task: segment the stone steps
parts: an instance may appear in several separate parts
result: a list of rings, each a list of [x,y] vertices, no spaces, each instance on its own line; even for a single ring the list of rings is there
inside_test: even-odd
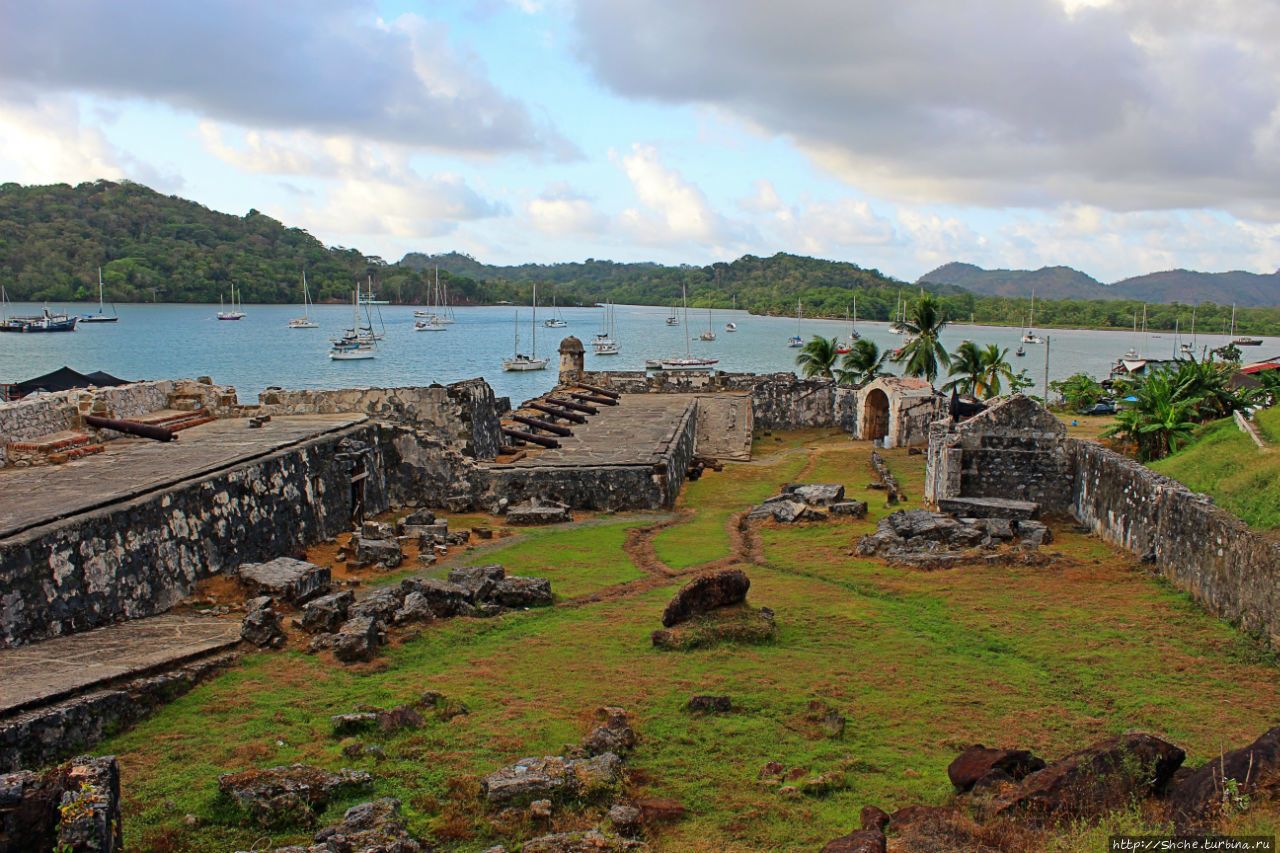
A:
[[[59,464],[101,452],[105,449],[103,445],[95,442],[88,434],[77,431],[59,431],[19,442],[13,442],[6,445],[6,453],[10,464],[16,467],[22,467],[47,464]]]

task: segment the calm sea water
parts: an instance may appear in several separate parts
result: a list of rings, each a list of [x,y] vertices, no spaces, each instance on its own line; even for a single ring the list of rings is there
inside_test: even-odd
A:
[[[587,369],[641,370],[646,359],[689,352],[717,357],[722,371],[763,373],[794,370],[795,350],[785,346],[790,335],[842,337],[850,330],[848,322],[749,316],[746,312],[715,311],[709,323],[718,336],[715,342],[686,341],[709,326],[707,311],[689,311],[688,326],[666,326],[667,307],[616,306],[616,336],[623,349],[617,356],[595,356],[588,343],[601,327],[601,309],[564,307],[560,312],[570,325],[564,329],[537,328],[536,351],[552,358],[547,372],[505,373],[500,362],[514,351],[516,309],[508,306],[456,308],[456,322],[445,332],[415,332],[412,306],[373,307],[374,326],[385,326],[385,337],[374,360],[335,363],[328,358],[329,340],[351,324],[351,306],[315,306],[311,312],[320,329],[289,330],[287,321],[301,312],[295,305],[247,305],[245,320],[216,321],[217,306],[182,304],[119,304],[119,323],[80,325],[74,333],[0,334],[0,382],[21,381],[66,365],[85,373],[99,369],[129,380],[209,376],[217,383],[235,385],[243,402],[252,402],[265,387],[318,388],[413,386],[485,377],[498,393],[517,402],[543,394],[555,385],[558,343],[571,333],[587,344]],[[1104,378],[1118,357],[1132,346],[1150,357],[1170,357],[1179,343],[1171,333],[1155,335],[1079,330],[1041,330],[1049,339],[1049,378],[1060,379],[1080,370]],[[1025,358],[1013,358],[1022,330],[957,324],[947,328],[942,340],[952,350],[965,339],[1008,347],[1014,369],[1026,368],[1039,390],[1045,371],[1045,345],[1027,345]],[[898,347],[902,340],[883,323],[858,322],[858,330],[882,347]],[[520,352],[533,351],[529,308],[519,309]],[[1280,354],[1280,339],[1267,339],[1261,347],[1244,349],[1246,361]],[[1224,335],[1199,335],[1196,350],[1226,343]],[[10,314],[39,314],[40,305],[18,303],[7,306]],[[96,310],[97,305],[59,305],[50,308],[80,313]],[[735,334],[724,331],[728,321],[738,325]]]

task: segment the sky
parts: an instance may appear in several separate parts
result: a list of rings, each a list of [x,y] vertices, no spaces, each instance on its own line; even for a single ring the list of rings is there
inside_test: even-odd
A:
[[[780,251],[848,261],[908,280],[956,259],[990,268],[1075,267],[1105,282],[1165,269],[1276,271],[1280,263],[1280,4],[1273,0],[476,0],[472,2],[383,0],[0,0],[0,181],[33,184],[129,179],[234,215],[258,209],[325,242],[395,261],[408,252],[463,252],[492,265],[601,259],[699,265]]]

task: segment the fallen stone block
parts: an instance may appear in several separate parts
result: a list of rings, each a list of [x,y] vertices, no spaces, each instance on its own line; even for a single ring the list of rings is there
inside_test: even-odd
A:
[[[393,619],[396,612],[402,608],[403,596],[397,588],[393,590],[380,590],[354,602],[349,607],[347,612],[348,620],[360,618],[370,618],[385,623],[390,623]]]
[[[504,607],[517,608],[551,606],[554,602],[550,581],[545,578],[519,577],[507,577],[494,583],[493,588],[489,595],[489,600]]]
[[[348,589],[316,598],[305,604],[302,609],[301,623],[303,630],[312,633],[336,631],[347,618],[347,612],[354,599],[354,593]]]
[[[266,603],[271,599],[263,597],[255,600],[259,606],[249,608],[242,623],[240,634],[242,639],[260,648],[280,648],[286,643],[286,637],[281,626],[280,615]]]
[[[868,506],[866,502],[862,501],[840,501],[830,505],[829,509],[831,514],[835,516],[842,516],[858,518],[863,518],[867,515]]]
[[[394,538],[394,529],[392,525],[383,522],[373,521],[364,521],[360,530],[360,537],[372,540],[385,540]]]
[[[1034,502],[994,497],[948,497],[937,500],[938,509],[951,515],[973,518],[1002,518],[1016,520],[1033,519],[1038,517],[1040,506]]]
[[[531,526],[572,522],[572,515],[567,507],[542,504],[522,504],[507,507],[506,520],[507,524],[514,526]]]
[[[448,581],[465,588],[470,592],[473,600],[478,602],[487,600],[496,583],[506,578],[505,570],[501,564],[491,565],[462,567],[451,569],[448,575]]]
[[[245,563],[238,568],[238,576],[250,594],[256,596],[267,595],[292,604],[301,604],[328,591],[331,577],[329,568],[286,557],[280,557],[264,563]]]
[[[586,801],[604,799],[616,793],[621,780],[621,760],[614,753],[606,753],[587,759],[570,759],[560,756],[546,756],[538,758],[526,758],[492,773],[482,779],[481,786],[487,801],[493,804],[528,802],[537,799],[571,798]]]
[[[667,605],[662,616],[662,625],[670,627],[717,608],[739,603],[745,600],[750,587],[750,580],[742,570],[730,568],[704,573],[685,584]]]
[[[376,564],[388,569],[397,567],[402,562],[403,552],[399,542],[393,538],[387,539],[370,539],[363,537],[356,538],[355,558],[356,562],[367,565]]]
[[[261,826],[269,828],[314,822],[316,813],[335,797],[371,786],[372,780],[368,772],[346,769],[333,773],[301,764],[257,770],[249,770],[218,776],[219,790],[253,818]]]
[[[435,619],[435,614],[431,609],[425,596],[417,592],[411,592],[405,595],[402,605],[393,615],[394,624],[402,624],[414,622],[429,622]]]
[[[404,516],[400,521],[404,525],[424,526],[436,523],[436,516],[433,511],[426,509],[417,509]]]
[[[791,492],[798,500],[811,506],[829,506],[843,500],[846,488],[840,484],[812,484],[799,486]]]
[[[583,740],[581,746],[588,756],[594,756],[610,752],[622,756],[636,744],[636,735],[629,723],[627,712],[621,708],[605,706],[597,709],[597,718],[602,719],[604,724],[595,727]]]
[[[771,503],[767,505],[774,520],[780,523],[792,523],[799,519],[807,508],[803,503],[792,500],[783,500]]]
[[[430,608],[438,617],[449,617],[470,614],[473,610],[472,604],[473,598],[470,590],[458,584],[435,578],[408,578],[401,582],[400,589],[406,596],[412,592],[417,592],[425,598]]]
[[[332,648],[337,659],[344,662],[368,661],[375,655],[385,629],[379,620],[367,617],[352,618],[345,622],[334,636]]]

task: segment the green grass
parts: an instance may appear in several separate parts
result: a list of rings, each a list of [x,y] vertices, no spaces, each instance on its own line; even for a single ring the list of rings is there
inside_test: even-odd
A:
[[[1231,417],[1207,425],[1199,430],[1193,444],[1162,460],[1150,464],[1151,468],[1185,484],[1189,489],[1210,494],[1218,505],[1238,516],[1256,530],[1280,530],[1280,445],[1260,450],[1248,436],[1239,429]],[[1265,435],[1280,433],[1280,411],[1265,410],[1258,413],[1258,423]]]
[[[265,833],[244,824],[215,795],[218,773],[293,762],[371,770],[377,795],[400,797],[411,825],[449,853],[470,853],[520,840],[497,836],[476,793],[477,778],[522,756],[557,753],[587,733],[595,707],[613,703],[630,709],[640,740],[627,763],[636,773],[632,796],[674,796],[690,809],[686,820],[653,831],[648,840],[656,852],[814,850],[853,827],[862,805],[946,804],[952,795],[944,769],[970,743],[1027,747],[1050,760],[1109,734],[1137,727],[1166,735],[1187,749],[1192,765],[1252,740],[1272,725],[1280,694],[1274,661],[1167,585],[1151,580],[1133,558],[1071,530],[1057,532],[1056,560],[1044,566],[969,566],[942,572],[916,572],[850,556],[853,543],[886,511],[883,493],[866,490],[868,444],[806,433],[762,442],[758,461],[710,473],[687,490],[682,504],[691,520],[662,533],[663,552],[683,557],[676,531],[701,530],[687,540],[713,559],[728,553],[723,520],[789,480],[844,482],[852,497],[871,501],[871,519],[761,529],[764,563],[750,566],[750,604],[774,608],[780,632],[776,642],[673,652],[655,651],[647,637],[681,578],[657,588],[591,603],[514,613],[496,619],[443,621],[384,651],[374,664],[349,669],[298,653],[257,654],[98,748],[122,760],[126,840],[131,851],[221,851],[307,841],[307,831]],[[663,517],[655,514],[539,531],[475,557],[474,562],[500,562],[516,573],[552,577],[562,602],[640,576],[620,552],[627,529]],[[388,707],[415,698],[429,688],[466,702],[472,713],[414,731],[363,738],[384,746],[386,762],[343,758],[327,717],[366,704]],[[821,798],[785,798],[755,777],[771,759],[815,773],[842,769],[849,787]],[[841,739],[825,737],[806,714],[813,698],[846,715],[849,722]],[[919,497],[923,458],[887,450],[885,457],[910,494]],[[734,713],[691,717],[682,705],[694,693],[730,694]],[[1099,850],[1100,830],[1083,827],[1055,835],[1041,849]],[[594,824],[600,812],[574,808],[556,817],[560,827]],[[1260,808],[1243,827],[1274,834],[1275,812]],[[1149,828],[1143,815],[1120,814],[1103,827]],[[326,821],[363,796],[332,805]],[[194,831],[182,823],[187,812],[204,822]]]

